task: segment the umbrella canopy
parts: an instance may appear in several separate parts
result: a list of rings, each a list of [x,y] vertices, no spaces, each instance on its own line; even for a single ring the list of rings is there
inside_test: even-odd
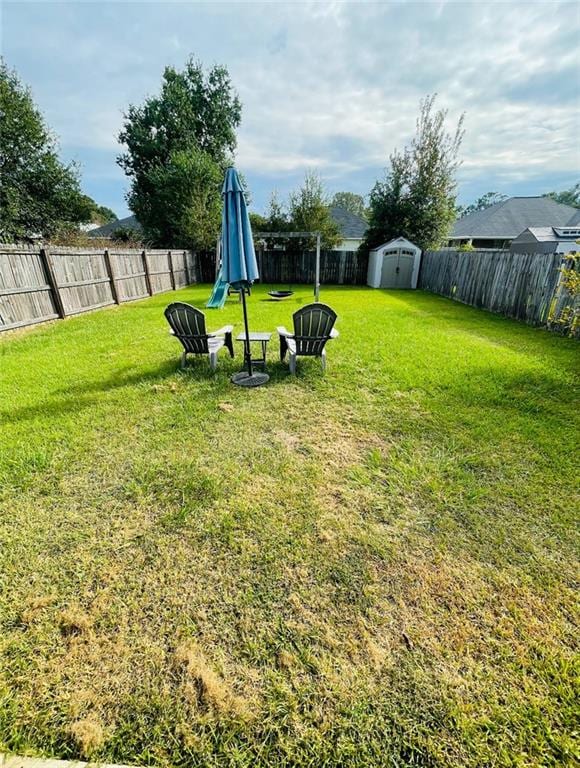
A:
[[[238,289],[248,287],[259,275],[251,229],[244,193],[237,171],[232,167],[227,169],[222,191],[223,201],[222,224],[222,260],[223,280]]]
[[[242,303],[244,323],[244,354],[247,370],[234,374],[231,380],[236,384],[248,387],[260,386],[268,381],[269,377],[265,372],[254,372],[252,365],[246,298],[246,290],[259,276],[250,223],[243,191],[237,172],[234,168],[229,168],[226,172],[222,193],[223,199],[222,228],[221,238],[222,248],[222,280],[240,291]]]

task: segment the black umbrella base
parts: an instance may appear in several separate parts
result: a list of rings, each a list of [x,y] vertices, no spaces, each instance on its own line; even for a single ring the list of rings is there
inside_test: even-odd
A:
[[[232,382],[237,385],[247,387],[257,387],[269,382],[269,375],[262,372],[254,372],[250,376],[247,371],[240,371],[231,377]]]

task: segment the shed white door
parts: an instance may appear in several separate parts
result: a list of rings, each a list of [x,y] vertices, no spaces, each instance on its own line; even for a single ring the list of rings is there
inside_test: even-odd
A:
[[[412,251],[402,248],[387,251],[384,253],[381,276],[380,288],[387,288],[410,289],[412,277],[415,255]]]

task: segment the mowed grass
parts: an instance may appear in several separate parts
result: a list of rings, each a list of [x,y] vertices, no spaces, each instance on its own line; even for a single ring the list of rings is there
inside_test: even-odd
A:
[[[321,298],[337,310],[340,338],[329,345],[326,377],[317,360],[300,360],[296,379],[277,360],[277,340],[269,346],[270,385],[253,391],[234,387],[228,379],[242,364],[240,344],[234,361],[224,353],[214,376],[204,358],[179,371],[180,346],[167,332],[162,309],[175,298],[203,307],[211,287],[196,287],[0,337],[1,440],[0,445],[0,749],[26,754],[164,766],[556,766],[575,765],[577,712],[578,441],[578,343],[427,294],[324,287]],[[267,301],[266,287],[258,287],[248,302],[252,330],[273,330],[312,297],[305,286],[284,304]],[[206,311],[210,329],[232,321],[241,331],[241,307],[233,298],[222,311]]]

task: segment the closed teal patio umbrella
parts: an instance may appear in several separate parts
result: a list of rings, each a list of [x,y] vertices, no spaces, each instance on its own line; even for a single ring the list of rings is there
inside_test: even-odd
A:
[[[231,167],[227,169],[222,190],[223,202],[221,239],[223,280],[240,291],[242,301],[245,333],[244,354],[247,370],[232,375],[232,382],[242,386],[256,387],[265,383],[270,379],[266,373],[253,371],[252,366],[246,299],[246,291],[259,276],[251,228],[243,189],[235,169]]]

